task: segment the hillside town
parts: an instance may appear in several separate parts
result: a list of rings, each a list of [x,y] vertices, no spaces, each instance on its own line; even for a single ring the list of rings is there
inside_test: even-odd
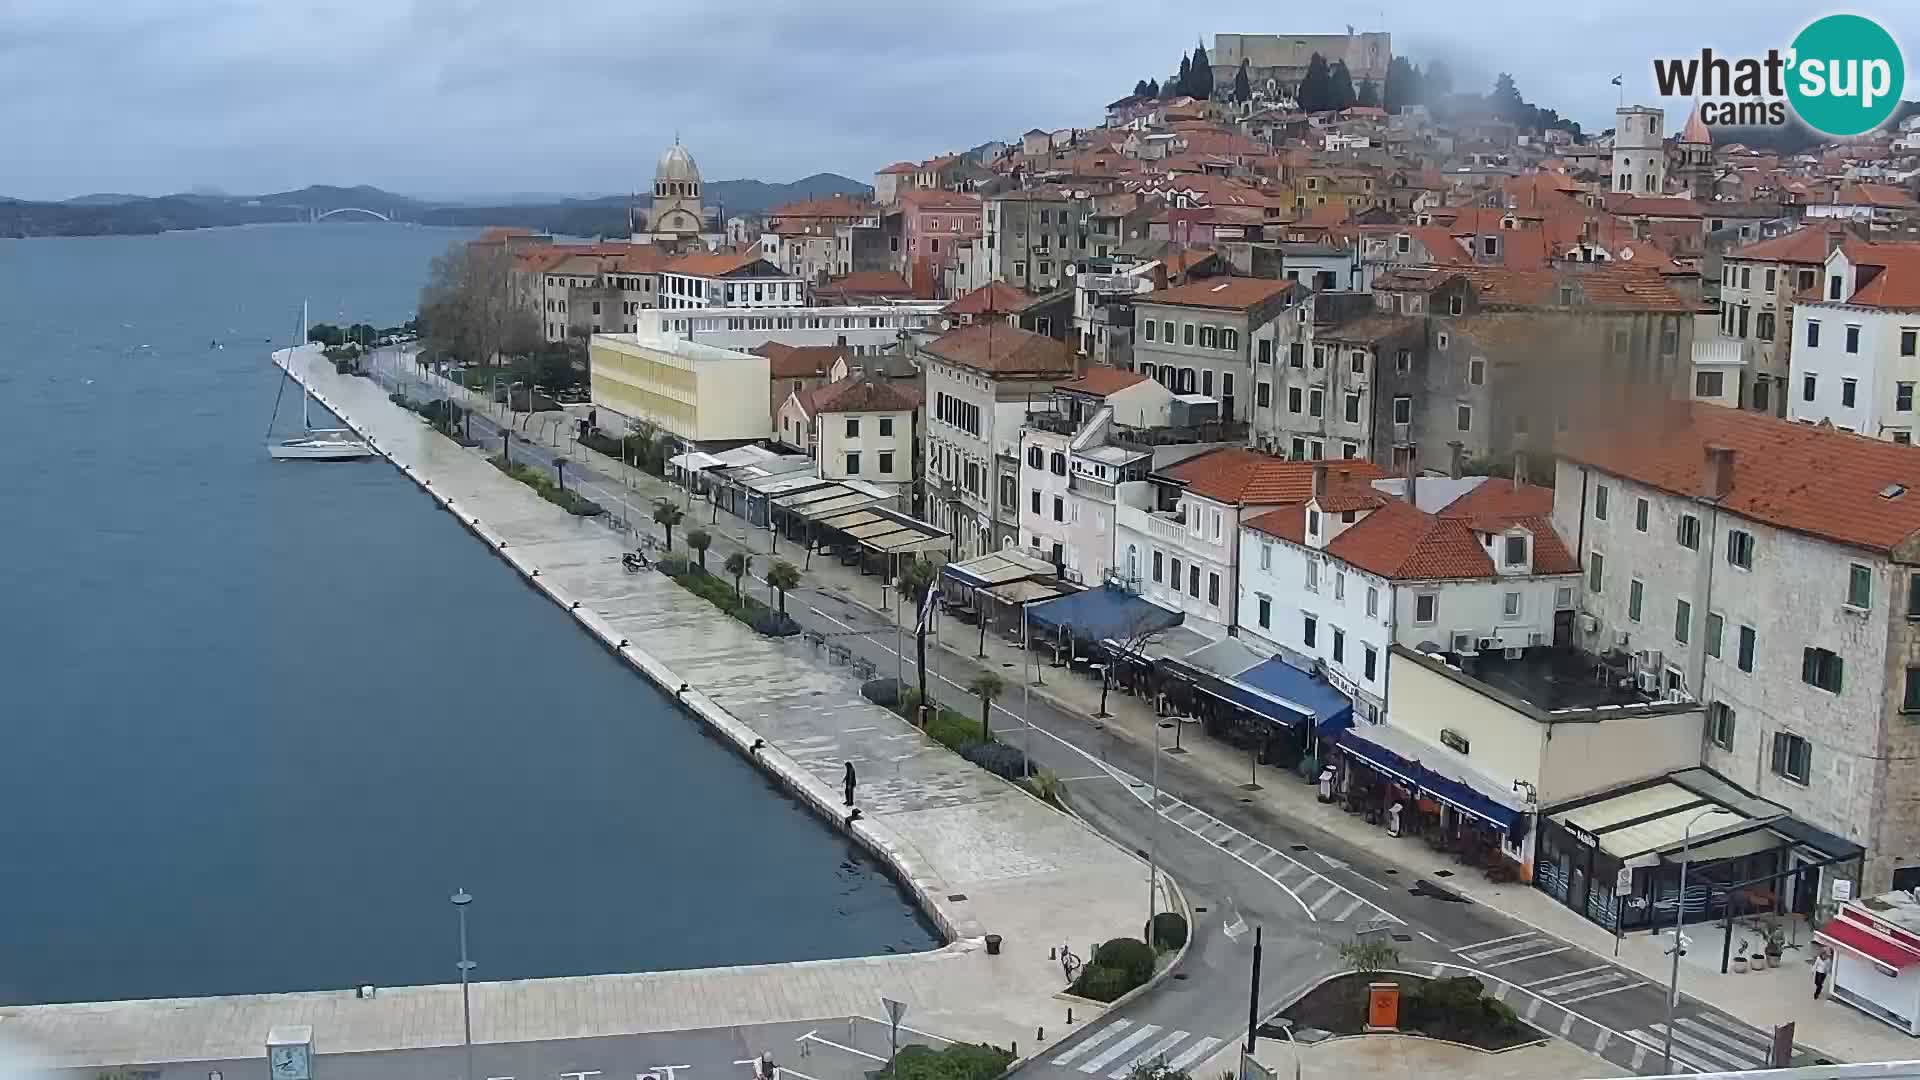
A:
[[[1920,454],[1913,446],[1920,367],[1920,115],[1859,138],[1789,151],[1732,141],[1691,113],[1622,101],[1610,130],[1593,134],[1525,101],[1505,76],[1489,96],[1441,93],[1378,32],[1325,35],[1223,34],[1076,127],[1009,133],[974,149],[879,167],[869,196],[833,195],[728,218],[703,199],[694,135],[665,149],[629,236],[582,243],[501,227],[470,242],[470,255],[507,265],[513,302],[545,341],[583,352],[591,401],[573,409],[615,439],[639,431],[671,440],[667,478],[751,524],[887,582],[916,554],[940,564],[938,615],[1029,646],[1044,630],[1108,684],[1319,784],[1391,833],[1436,833],[1610,932],[1765,910],[1813,918],[1844,959],[1835,989],[1876,1007],[1844,957],[1920,962],[1920,940],[1873,923],[1850,899],[1920,888]]]

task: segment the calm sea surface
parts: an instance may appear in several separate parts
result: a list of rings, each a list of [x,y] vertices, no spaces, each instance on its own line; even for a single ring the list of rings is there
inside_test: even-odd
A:
[[[431,257],[464,234],[386,224],[262,226],[131,238],[0,241],[0,1004],[451,982],[457,956],[453,890],[467,889],[477,978],[500,979],[782,961],[930,948],[935,936],[889,880],[592,642],[385,463],[271,463],[262,444],[277,385],[265,353],[294,337],[303,298],[317,321],[404,322]]]

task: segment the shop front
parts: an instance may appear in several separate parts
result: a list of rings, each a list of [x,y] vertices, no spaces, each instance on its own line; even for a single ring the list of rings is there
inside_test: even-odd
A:
[[[1256,654],[1247,654],[1257,663],[1227,675],[1202,665],[1221,666],[1219,656],[1197,659],[1195,655],[1180,659],[1166,658],[1157,664],[1165,691],[1177,707],[1199,720],[1208,735],[1249,752],[1255,762],[1294,771],[1304,780],[1315,780],[1321,768],[1321,744],[1351,724],[1352,708],[1348,699],[1318,677],[1278,659],[1259,660]]]
[[[1390,725],[1357,725],[1339,733],[1340,766],[1339,789],[1343,807],[1385,828],[1392,835],[1416,838],[1435,851],[1450,855],[1461,865],[1478,868],[1492,881],[1526,880],[1532,864],[1531,816],[1526,796],[1461,762],[1450,748],[1432,744]]]

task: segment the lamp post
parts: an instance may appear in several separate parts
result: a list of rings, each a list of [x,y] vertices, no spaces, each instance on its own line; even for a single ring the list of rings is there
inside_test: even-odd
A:
[[[461,980],[463,1015],[463,1042],[465,1050],[466,1067],[464,1080],[474,1080],[469,981],[471,972],[476,965],[469,957],[467,933],[467,908],[474,898],[463,889],[459,889],[449,899],[458,912],[460,951],[461,956],[458,966]]]
[[[1284,1017],[1277,1018],[1273,1023],[1285,1034],[1290,1045],[1294,1067],[1294,1080],[1301,1080],[1301,1061],[1298,1043],[1292,1033],[1293,1020]]]
[[[1690,860],[1691,830],[1702,817],[1718,812],[1718,808],[1709,808],[1698,812],[1689,819],[1683,832],[1682,859],[1679,872],[1675,904],[1674,940],[1671,951],[1672,958],[1669,993],[1667,997],[1663,1057],[1663,1073],[1672,1074],[1674,1012],[1677,1004],[1679,965],[1682,948],[1682,926],[1684,914],[1684,895],[1687,867]]]
[[[1152,926],[1157,912],[1157,847],[1160,813],[1159,802],[1160,794],[1159,773],[1162,748],[1160,732],[1173,725],[1158,720],[1155,729],[1155,745],[1152,775],[1152,800],[1150,808],[1154,817],[1150,827],[1149,848],[1149,909],[1148,932],[1150,945],[1158,938]]]

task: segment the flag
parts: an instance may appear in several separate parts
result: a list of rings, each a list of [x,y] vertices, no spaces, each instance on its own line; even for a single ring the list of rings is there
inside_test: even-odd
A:
[[[925,631],[929,626],[932,614],[938,602],[940,591],[937,582],[928,588],[919,615],[916,632]]]
[[[1612,86],[1619,86],[1623,85],[1623,75],[1615,75],[1610,81]]]

